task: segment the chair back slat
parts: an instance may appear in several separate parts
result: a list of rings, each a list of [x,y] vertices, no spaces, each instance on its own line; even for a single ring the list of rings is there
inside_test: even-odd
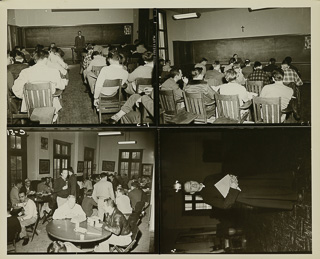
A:
[[[51,107],[53,106],[51,85],[50,82],[40,82],[38,83],[27,83],[24,87],[24,96],[28,112],[28,114],[30,109],[45,107]]]
[[[174,97],[174,91],[172,90],[159,90],[159,97],[161,106],[167,115],[176,115],[177,113],[177,106]]]
[[[121,79],[114,79],[112,80],[106,79],[103,84],[103,87],[114,87],[118,86],[121,87],[122,81]]]
[[[240,115],[240,107],[239,96],[237,95],[227,95],[215,94],[215,96],[217,107],[217,111],[218,117],[224,117],[226,118],[240,121],[241,116]]]
[[[183,92],[185,103],[185,104],[187,111],[198,115],[195,121],[201,122],[203,123],[207,123],[207,115],[204,102],[204,98],[203,93],[193,93]]]
[[[266,123],[280,123],[281,121],[281,98],[270,98],[255,97],[253,98],[254,114],[255,122]]]
[[[263,81],[246,81],[246,88],[248,92],[252,92],[258,94],[258,96],[259,96],[263,87]]]

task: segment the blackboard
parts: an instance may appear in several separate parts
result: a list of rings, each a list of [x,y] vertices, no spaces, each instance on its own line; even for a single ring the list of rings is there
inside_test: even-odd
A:
[[[231,39],[206,40],[200,41],[192,41],[193,55],[193,62],[197,64],[202,57],[206,57],[211,64],[214,60],[218,60],[223,63],[227,63],[234,53],[236,53],[243,59],[249,58],[252,61],[256,61],[267,62],[272,57],[280,62],[287,56],[291,56],[296,63],[311,63],[311,50],[304,48],[306,35],[282,35],[278,36],[273,36],[255,37]]]
[[[57,46],[61,47],[68,46],[74,46],[74,41],[78,31],[82,31],[82,33],[85,37],[87,43],[95,43],[99,45],[128,43],[132,43],[132,34],[126,35],[124,32],[124,26],[128,25],[132,27],[134,24],[127,23],[125,24],[96,24],[90,25],[68,26],[50,26],[28,27],[23,27],[25,38],[25,44],[27,48],[34,48],[37,44],[41,44],[45,46],[49,46],[51,42],[55,42]]]
[[[102,171],[109,172],[114,172],[115,170],[115,161],[102,161]]]

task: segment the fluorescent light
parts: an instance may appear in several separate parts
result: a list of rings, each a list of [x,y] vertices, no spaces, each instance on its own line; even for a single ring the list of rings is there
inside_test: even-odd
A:
[[[134,141],[119,141],[118,144],[135,144],[138,142]]]
[[[175,20],[188,19],[194,18],[198,18],[202,15],[199,13],[193,12],[195,13],[190,13],[180,14],[174,15],[171,17]]]
[[[108,131],[104,132],[99,132],[98,135],[101,136],[108,136],[119,135],[123,134],[119,131]]]
[[[249,12],[263,10],[268,9],[272,9],[270,8],[264,7],[262,8],[248,8]]]

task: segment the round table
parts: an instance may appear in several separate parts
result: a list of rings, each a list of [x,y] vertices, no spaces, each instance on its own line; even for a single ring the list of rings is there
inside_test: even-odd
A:
[[[46,227],[47,233],[52,236],[60,240],[71,242],[75,242],[84,243],[100,241],[104,239],[106,239],[112,234],[111,232],[106,230],[102,226],[102,231],[101,235],[95,235],[87,233],[83,234],[85,238],[81,240],[80,237],[81,233],[77,232],[74,231],[75,227],[75,223],[73,223],[69,220],[68,219],[64,219],[62,220],[51,220]],[[80,223],[80,227],[88,229],[87,228],[87,222],[85,221]],[[90,227],[89,225],[89,228],[96,228],[94,227]]]

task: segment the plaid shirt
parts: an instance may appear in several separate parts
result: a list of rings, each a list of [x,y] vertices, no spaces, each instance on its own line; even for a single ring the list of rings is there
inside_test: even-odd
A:
[[[303,83],[299,76],[296,72],[296,71],[290,68],[288,68],[284,70],[283,69],[284,73],[283,83],[287,85],[288,84],[292,82],[293,82],[298,86],[302,86],[303,84]]]
[[[264,71],[261,69],[257,69],[255,70],[248,76],[248,80],[251,81],[263,81],[263,84],[266,85],[271,83],[269,78],[265,71]]]

